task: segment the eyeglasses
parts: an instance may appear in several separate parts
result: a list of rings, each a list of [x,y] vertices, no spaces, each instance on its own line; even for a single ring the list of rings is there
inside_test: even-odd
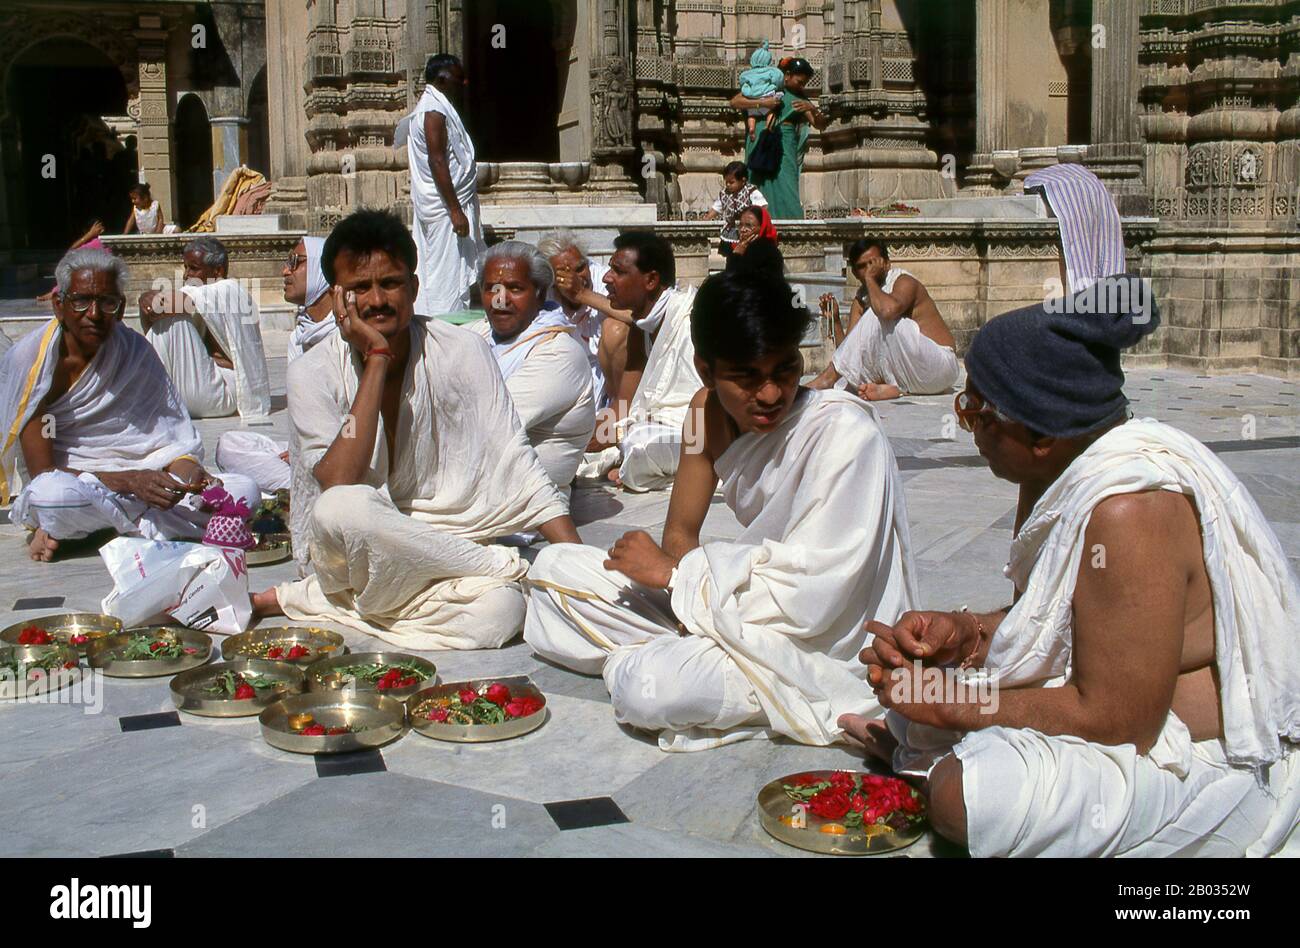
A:
[[[1014,420],[983,399],[983,397],[968,390],[964,390],[955,397],[954,404],[954,409],[959,425],[968,432],[974,431],[976,421],[981,415],[992,414],[997,421],[1004,423],[1014,423]]]
[[[95,305],[100,313],[111,316],[117,316],[124,310],[125,300],[122,296],[99,296],[69,295],[63,298],[74,313],[85,314]]]
[[[295,271],[301,264],[307,260],[307,255],[303,254],[291,253],[286,260],[286,267],[291,271]]]

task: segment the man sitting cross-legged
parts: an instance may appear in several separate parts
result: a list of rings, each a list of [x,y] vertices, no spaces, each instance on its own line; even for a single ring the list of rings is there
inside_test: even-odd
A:
[[[862,239],[851,245],[847,256],[861,285],[852,306],[847,337],[840,321],[839,304],[832,294],[826,294],[820,299],[822,315],[830,321],[836,348],[831,364],[809,386],[813,388],[831,388],[843,377],[850,389],[866,400],[887,400],[906,394],[934,394],[950,390],[958,378],[959,368],[954,348],[955,341],[924,285],[908,272],[891,265],[885,245],[878,240]]]
[[[605,325],[602,346],[622,345],[626,352],[608,356],[608,363],[614,370],[614,402],[598,415],[591,451],[577,473],[582,477],[603,476],[636,492],[663,489],[672,483],[682,443],[682,426],[690,401],[701,384],[693,359],[690,319],[694,288],[676,285],[675,262],[669,242],[650,232],[630,231],[619,235],[604,279],[614,323]],[[624,335],[616,329],[624,318],[634,324]]]
[[[257,305],[237,280],[228,277],[228,252],[215,237],[198,237],[185,244],[182,251],[184,282],[175,292],[151,289],[139,296],[139,313],[142,327],[176,384],[192,417],[221,417],[238,413],[244,421],[264,419],[270,413],[270,391]]]
[[[291,518],[295,545],[308,548],[315,575],[253,595],[258,614],[284,614],[296,620],[340,622],[399,645],[420,649],[498,647],[522,626],[525,601],[519,582],[527,569],[515,550],[483,541],[535,527],[551,542],[579,542],[565,502],[528,443],[488,345],[471,332],[413,312],[418,290],[416,246],[400,218],[386,212],[362,209],[343,220],[327,238],[321,263],[335,293],[334,312],[341,328],[289,366],[287,383],[295,472]]]
[[[487,319],[469,325],[489,343],[515,408],[543,467],[566,496],[595,426],[595,408],[586,351],[575,337],[575,327],[558,304],[545,301],[554,276],[551,265],[536,247],[520,241],[507,241],[491,246],[480,261],[480,286]]]
[[[53,295],[54,319],[42,330],[23,337],[0,362],[0,503],[7,503],[18,474],[19,453],[30,481],[15,499],[11,520],[34,530],[29,543],[31,558],[40,561],[52,560],[63,543],[106,530],[153,539],[198,539],[210,516],[199,509],[199,492],[212,481],[202,467],[202,442],[158,356],[142,336],[121,324],[127,269],[121,260],[102,250],[79,249],[69,252],[56,267],[57,288]],[[225,488],[238,498],[256,503],[257,489],[249,479],[231,475],[225,478]]]
[[[1119,353],[1157,325],[1152,313],[1055,314],[1038,305],[993,319],[977,334],[965,359],[969,382],[956,411],[996,476],[1021,485],[1008,574],[1016,586],[1016,603],[988,614],[912,612],[891,627],[869,623],[874,645],[862,655],[883,704],[891,708],[885,724],[846,717],[844,727],[904,773],[929,774],[933,827],[979,856],[1268,855],[1283,846],[1300,817],[1300,591],[1280,543],[1241,483],[1213,453],[1187,434],[1151,419],[1128,420]],[[913,664],[983,667],[998,692],[955,685],[941,701],[919,686],[938,672]]]
[[[524,638],[541,656],[585,674],[603,674],[618,721],[656,732],[664,749],[690,750],[748,737],[766,729],[809,744],[829,744],[841,738],[836,716],[847,710],[879,713],[854,656],[865,642],[864,619],[894,622],[915,600],[902,484],[892,450],[870,407],[848,393],[808,391],[798,385],[803,366],[799,346],[808,320],[787,283],[769,275],[725,273],[708,278],[696,296],[692,321],[696,366],[704,382],[686,422],[702,427],[703,451],[683,451],[660,547],[644,531],[629,532],[608,551],[583,545],[544,548],[529,571],[530,603]],[[720,478],[723,497],[744,527],[736,540],[700,543],[700,531]]]

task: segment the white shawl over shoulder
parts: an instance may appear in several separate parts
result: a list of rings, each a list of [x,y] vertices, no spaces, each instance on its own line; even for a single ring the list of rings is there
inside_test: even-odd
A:
[[[649,352],[646,366],[625,418],[620,421],[620,427],[651,421],[677,428],[683,424],[690,402],[703,384],[694,365],[694,350],[691,335],[691,315],[696,289],[687,285],[678,285],[664,293],[651,313],[638,326],[648,334],[657,330],[658,334],[651,345],[647,340]]]
[[[256,304],[234,279],[228,278],[207,283],[182,286],[182,291],[193,301],[195,308],[219,345],[231,358],[236,376],[236,402],[241,419],[245,421],[267,417],[271,409],[269,380],[260,328],[260,318]]]

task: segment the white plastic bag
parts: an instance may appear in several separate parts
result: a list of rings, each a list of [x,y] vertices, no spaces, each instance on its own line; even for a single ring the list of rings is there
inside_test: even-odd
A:
[[[251,617],[247,570],[243,551],[180,541],[166,541],[119,537],[104,545],[99,552],[115,584],[114,590],[102,601],[102,611],[120,619],[127,628],[144,624],[166,614],[187,627],[229,633],[244,632]]]

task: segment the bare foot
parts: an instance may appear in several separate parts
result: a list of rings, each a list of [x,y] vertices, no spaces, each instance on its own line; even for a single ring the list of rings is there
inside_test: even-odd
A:
[[[53,560],[59,547],[59,542],[42,529],[38,529],[33,534],[29,543],[29,552],[32,559],[36,561],[49,562]]]
[[[615,467],[610,470],[607,474],[607,479],[616,486],[621,486],[621,476],[619,468]]]
[[[898,743],[882,719],[869,719],[859,715],[846,714],[839,717],[837,723],[845,732],[846,736],[853,745],[860,747],[870,755],[888,764],[892,761],[893,752]]]
[[[901,390],[897,385],[873,383],[869,382],[859,386],[858,393],[860,398],[870,401],[895,399],[901,396]]]
[[[254,593],[250,596],[254,618],[285,615],[280,605],[275,588],[273,587],[260,593]]]

